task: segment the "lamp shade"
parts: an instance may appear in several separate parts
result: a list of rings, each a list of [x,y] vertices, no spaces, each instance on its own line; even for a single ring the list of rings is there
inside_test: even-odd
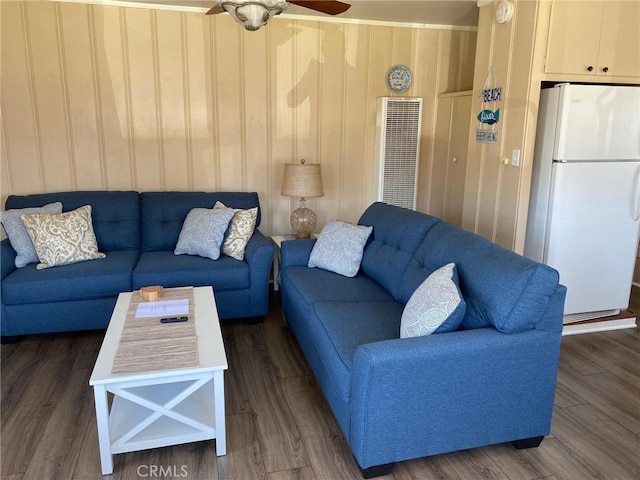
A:
[[[305,198],[323,196],[323,191],[320,164],[307,164],[302,159],[300,163],[285,164],[285,168],[284,173],[281,194],[285,196],[301,197]]]

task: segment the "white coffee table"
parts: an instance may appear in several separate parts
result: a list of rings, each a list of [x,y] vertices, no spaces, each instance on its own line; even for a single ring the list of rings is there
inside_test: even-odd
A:
[[[94,390],[102,475],[113,473],[113,454],[141,450],[216,438],[216,452],[218,456],[226,455],[224,388],[223,375],[228,366],[212,287],[194,287],[193,292],[193,313],[188,322],[194,322],[197,342],[197,366],[174,368],[160,364],[150,371],[134,371],[139,369],[132,367],[132,373],[112,373],[116,356],[132,296],[131,292],[120,294],[89,382]],[[115,395],[109,409],[108,391]],[[169,328],[177,324],[162,324]]]

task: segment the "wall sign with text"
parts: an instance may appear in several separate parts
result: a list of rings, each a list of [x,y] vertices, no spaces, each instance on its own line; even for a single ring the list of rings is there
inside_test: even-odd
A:
[[[500,120],[500,110],[495,103],[502,101],[502,88],[495,86],[495,79],[493,71],[493,67],[490,67],[487,77],[485,81],[481,95],[481,108],[476,118],[483,127],[476,130],[476,143],[497,143],[498,139],[498,133],[494,127]],[[484,125],[490,127],[485,129]]]
[[[493,111],[485,109],[478,114],[477,118],[480,123],[491,125],[496,124],[499,120],[499,109]]]

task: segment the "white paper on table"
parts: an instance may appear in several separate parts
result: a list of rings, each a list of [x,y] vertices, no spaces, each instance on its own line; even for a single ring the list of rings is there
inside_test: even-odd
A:
[[[171,300],[148,302],[141,303],[137,306],[135,318],[139,318],[163,316],[187,315],[189,312],[189,299],[178,299],[176,300]]]

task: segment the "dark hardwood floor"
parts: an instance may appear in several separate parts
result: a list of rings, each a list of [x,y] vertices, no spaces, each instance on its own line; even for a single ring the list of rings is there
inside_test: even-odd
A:
[[[358,479],[362,478],[343,437],[277,307],[261,325],[223,324],[223,331],[230,368],[225,377],[228,455],[216,458],[214,440],[114,456],[114,473],[110,478],[125,479],[158,478],[215,479],[318,480]],[[538,449],[516,450],[508,443],[398,463],[388,479],[505,479],[520,480],[545,479],[604,479],[619,480],[640,478],[640,329],[631,329],[563,337],[552,430]],[[100,331],[29,337],[1,347],[1,480],[97,479],[101,477],[92,388],[87,384],[104,334]],[[634,288],[631,309],[640,313],[640,291]]]

